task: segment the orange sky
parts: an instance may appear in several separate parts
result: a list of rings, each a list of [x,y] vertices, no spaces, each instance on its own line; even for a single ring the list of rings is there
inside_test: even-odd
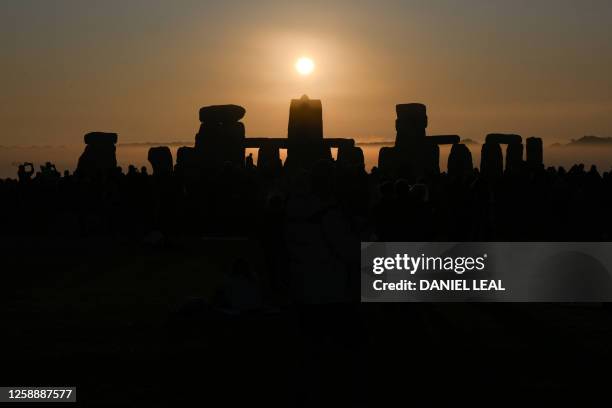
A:
[[[236,103],[245,106],[247,136],[286,136],[289,100],[304,93],[323,100],[325,136],[380,140],[394,139],[395,103],[418,101],[428,104],[431,133],[454,133],[481,141],[487,132],[513,132],[544,137],[547,143],[592,134],[612,137],[612,1],[572,1],[568,0],[512,1],[493,0],[381,1],[329,1],[321,2],[148,0],[85,2],[78,0],[4,0],[0,6],[0,76],[3,85],[0,95],[0,145],[58,145],[82,142],[82,135],[90,130],[117,131],[122,142],[192,140],[198,128],[197,109],[206,104]],[[292,66],[301,54],[314,58],[317,70],[309,77],[300,77]]]

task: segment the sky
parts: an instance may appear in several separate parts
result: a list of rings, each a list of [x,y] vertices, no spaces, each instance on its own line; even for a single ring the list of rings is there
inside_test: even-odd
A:
[[[612,136],[612,0],[545,0],[311,1],[73,0],[1,0],[0,7],[0,145],[62,145],[82,142],[82,136],[89,131],[119,132],[120,142],[192,141],[199,126],[197,112],[200,106],[229,103],[244,105],[247,137],[286,137],[289,102],[305,93],[323,101],[325,137],[352,137],[359,140],[394,140],[395,103],[422,102],[428,106],[429,134],[456,134],[481,141],[490,132],[510,132],[545,138],[545,144],[588,135]],[[293,67],[300,56],[312,57],[317,67],[309,77],[300,76]]]

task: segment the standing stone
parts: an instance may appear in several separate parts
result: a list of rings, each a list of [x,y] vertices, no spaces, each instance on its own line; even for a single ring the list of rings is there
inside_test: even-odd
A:
[[[417,164],[415,174],[417,176],[423,176],[438,175],[440,171],[439,167],[440,151],[439,145],[432,141],[431,141],[427,137],[420,148],[421,153],[416,161]]]
[[[541,138],[531,137],[527,138],[526,145],[526,159],[527,163],[530,167],[535,169],[543,167],[543,144]]]
[[[406,137],[411,137],[409,136],[420,138],[425,137],[426,127],[426,118],[423,124],[423,118],[405,118],[403,119],[396,119],[395,126],[396,131],[398,135],[401,135],[400,138],[404,137],[406,134]]]
[[[280,157],[279,149],[272,144],[265,144],[260,147],[258,154],[257,163],[257,169],[266,173],[275,173],[279,172],[282,168],[282,161]]]
[[[116,144],[119,136],[115,133],[95,132],[90,132],[83,137],[86,144],[85,150],[79,158],[77,167],[76,174],[80,176],[94,177],[110,173],[117,168],[116,151]]]
[[[177,156],[176,161],[175,172],[183,176],[190,175],[194,175],[195,173],[199,173],[200,167],[200,163],[198,159],[197,151],[192,147],[188,147],[184,146],[177,149]]]
[[[459,142],[459,137],[454,135],[433,137],[426,137],[426,129],[428,125],[428,119],[425,105],[418,103],[396,104],[396,129],[397,133],[394,147],[381,149],[379,157],[379,168],[384,172],[392,176],[406,177],[413,180],[417,180],[426,175],[439,174],[439,157],[440,153],[439,144],[454,144]]]
[[[426,176],[439,174],[439,161],[440,151],[438,145],[428,140],[428,138],[424,138],[419,141],[412,141],[410,147],[397,148],[399,147],[389,148],[393,151],[388,156],[388,161],[392,163],[390,167],[385,166],[383,169],[390,174],[399,177],[405,178],[411,181],[417,181]]]
[[[150,162],[153,169],[153,174],[156,176],[165,176],[173,173],[173,161],[172,154],[168,146],[161,146],[159,147],[151,147],[148,152],[148,161]]]
[[[195,148],[203,167],[218,167],[227,162],[239,167],[243,167],[245,150],[244,144],[245,134],[244,124],[238,121],[244,116],[245,112],[244,108],[236,105],[216,105],[201,108],[199,114],[202,124],[196,138]]]
[[[307,95],[303,95],[300,99],[295,99],[291,100],[288,127],[288,137],[289,141],[297,141],[301,142],[310,141],[318,141],[323,139],[322,108],[321,100],[310,100]]]
[[[421,139],[425,138],[426,133],[426,129],[428,125],[428,119],[426,113],[426,106],[419,103],[411,103],[409,104],[400,104],[396,105],[396,111],[397,115],[396,124],[396,137],[395,146],[400,148],[409,147],[415,143],[419,143]]]
[[[503,159],[502,150],[499,144],[494,142],[487,142],[482,145],[480,171],[483,176],[489,178],[496,178],[501,176],[503,172]]]
[[[341,166],[351,166],[361,167],[365,166],[363,150],[359,147],[351,146],[340,146],[338,149],[337,159],[337,163]]]
[[[201,150],[205,150],[209,144],[212,148],[213,144],[219,149],[226,149],[239,142],[243,144],[245,135],[245,128],[243,122],[231,122],[227,123],[202,124],[199,131],[196,135],[195,142],[196,149]]]
[[[427,127],[427,118],[426,105],[419,103],[408,103],[404,104],[396,104],[396,114],[398,119],[402,119],[414,120],[415,118],[420,119],[424,119],[423,127]]]
[[[193,164],[196,157],[195,150],[193,147],[181,146],[177,151],[177,157],[176,166],[188,166]]]
[[[506,171],[514,171],[518,170],[522,167],[523,163],[523,143],[511,143],[507,145],[506,156],[506,160],[505,167]]]
[[[451,149],[448,159],[448,172],[449,176],[458,177],[469,174],[473,171],[473,162],[471,153],[468,147],[464,144],[454,144]]]
[[[288,129],[288,146],[286,166],[295,170],[302,168],[309,168],[315,163],[320,160],[331,160],[331,149],[323,144],[322,104],[320,100],[311,100],[305,94],[299,99],[295,99],[291,101],[290,107]]]
[[[396,156],[396,152],[395,148],[391,147],[383,147],[379,150],[378,161],[378,168],[389,175],[395,173],[398,167]]]

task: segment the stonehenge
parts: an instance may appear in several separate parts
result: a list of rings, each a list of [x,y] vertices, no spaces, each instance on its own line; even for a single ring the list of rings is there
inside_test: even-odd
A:
[[[332,160],[331,148],[338,148],[338,164],[345,166],[364,166],[363,150],[355,145],[354,140],[338,138],[323,139],[322,104],[320,100],[310,99],[305,94],[299,99],[292,99],[290,105],[287,138],[247,138],[244,124],[240,121],[246,113],[243,107],[236,105],[215,105],[203,107],[199,110],[200,127],[195,139],[195,147],[182,147],[177,151],[176,172],[187,172],[192,174],[228,163],[241,167],[245,166],[245,148],[258,148],[257,168],[274,173],[283,168],[280,153],[281,149],[287,149],[287,158],[284,167],[291,170],[308,169],[319,160]]]
[[[89,132],[84,137],[84,141],[86,145],[85,150],[79,158],[75,173],[80,176],[93,177],[109,174],[117,168],[116,151],[116,145],[118,138],[117,133],[95,132]]]
[[[292,99],[290,106],[287,141],[288,140],[287,160],[285,166],[292,170],[296,170],[309,168],[315,163],[320,160],[331,160],[331,149],[323,143],[322,105],[320,100],[309,99],[307,95],[303,95],[300,99]]]
[[[523,163],[523,143],[511,143],[507,145],[505,167],[506,171],[511,171],[520,170]]]
[[[177,153],[176,170],[193,173],[221,166],[227,163],[241,167],[245,167],[245,149],[258,148],[257,167],[269,173],[276,173],[284,168],[290,171],[308,170],[319,160],[332,160],[331,148],[338,148],[336,165],[364,167],[364,154],[360,147],[355,146],[355,140],[346,138],[323,138],[322,102],[304,95],[300,98],[291,100],[286,138],[247,138],[245,127],[241,121],[247,112],[243,107],[236,105],[215,105],[203,107],[199,110],[200,128],[195,137],[195,147],[181,147]],[[440,145],[451,145],[448,159],[448,175],[461,176],[470,172],[474,165],[471,152],[458,135],[427,135],[426,130],[429,123],[426,105],[418,103],[396,104],[396,134],[394,146],[381,148],[378,157],[378,169],[389,176],[415,180],[440,173]],[[480,170],[484,177],[495,178],[506,172],[518,171],[528,166],[532,168],[542,168],[542,140],[534,137],[528,138],[525,150],[521,135],[513,134],[492,133],[487,135],[481,151]],[[161,174],[171,171],[172,157],[170,151],[150,150],[149,157],[155,172]],[[116,140],[106,134],[95,133],[86,135],[86,143],[108,146],[109,142]],[[287,150],[287,158],[283,166],[280,153],[281,148]],[[502,144],[507,145],[504,163]]]
[[[213,124],[214,123],[233,123],[238,122],[245,116],[246,110],[242,107],[237,105],[233,105],[214,105],[201,108],[199,112],[199,118],[200,122]]]
[[[531,137],[526,139],[526,159],[527,165],[534,169],[543,168],[543,144],[541,138]]]
[[[461,144],[457,143],[452,145],[448,160],[448,174],[452,177],[456,177],[468,174],[473,170],[473,164],[472,155],[469,149],[465,144]]]
[[[417,118],[423,120],[422,127],[425,128],[427,127],[427,123],[426,106],[420,103],[408,103],[404,104],[396,104],[396,114],[398,119]]]
[[[259,149],[257,161],[257,167],[263,171],[266,172],[275,174],[282,169],[282,161],[280,157],[280,153],[278,148],[274,146],[274,144],[270,143],[268,144],[263,144]]]
[[[295,99],[291,100],[288,125],[288,139],[290,143],[296,141],[300,142],[311,141],[320,141],[323,137],[322,110],[322,104],[320,100],[309,99],[307,95],[303,95],[300,99]]]
[[[148,161],[150,162],[153,169],[153,175],[158,176],[165,176],[171,174],[173,171],[173,160],[171,152],[168,146],[161,146],[159,147],[151,147],[148,152]]]
[[[362,149],[351,144],[341,144],[338,148],[337,158],[337,162],[339,166],[354,166],[362,168],[366,165],[365,164],[364,155]]]
[[[196,152],[195,148],[183,146],[177,150],[177,155],[175,169],[175,173],[176,173],[182,176],[188,175],[193,175],[200,171],[197,152]]]
[[[524,161],[524,147],[521,135],[492,133],[487,135],[485,143],[482,147],[481,160],[481,173],[486,176],[494,178],[499,176],[504,172],[503,159],[500,144],[507,144],[506,150],[505,171],[509,172],[520,171],[523,169],[525,164],[533,168],[542,167],[542,139],[533,137],[527,139],[527,157]]]
[[[412,103],[408,104],[400,104],[396,105],[396,112],[397,116],[396,123],[396,136],[395,147],[400,149],[405,148],[412,148],[421,143],[425,137],[428,124],[425,105],[417,103]]]
[[[118,136],[116,133],[100,132],[89,132],[84,137],[84,141],[86,145],[92,145],[97,146],[110,144],[115,145],[118,140]]]
[[[163,146],[150,148],[147,157],[156,176],[176,174],[180,177],[187,176],[190,180],[197,181],[214,169],[226,168],[228,164],[239,168],[259,169],[269,175],[278,175],[284,172],[294,173],[311,169],[320,160],[333,162],[332,149],[338,149],[334,166],[340,168],[365,170],[364,152],[351,138],[325,138],[323,133],[322,102],[304,95],[298,99],[292,99],[290,103],[286,137],[246,137],[245,125],[241,121],[246,115],[245,107],[233,104],[204,106],[197,111],[200,123],[193,147],[185,146],[178,148],[174,164],[170,148]],[[427,177],[440,174],[440,146],[450,145],[446,172],[452,177],[463,177],[474,173],[474,160],[471,151],[458,134],[428,135],[426,130],[429,124],[426,105],[419,103],[405,103],[395,105],[396,116],[395,123],[396,134],[394,145],[380,148],[378,156],[378,170],[383,177],[400,178],[412,182],[426,181]],[[506,173],[530,171],[543,169],[543,143],[540,137],[528,137],[524,146],[522,137],[517,134],[489,133],[481,147],[480,173],[484,178],[495,179]],[[95,177],[113,174],[117,170],[116,147],[118,137],[117,133],[91,132],[84,135],[85,149],[79,159],[75,175],[86,177]],[[250,152],[247,160],[245,154],[247,149],[257,149],[258,153]],[[282,161],[281,150],[286,150],[286,161]]]
[[[440,170],[439,164],[440,150],[439,145],[457,145],[461,142],[459,135],[449,135],[427,136],[426,131],[428,120],[426,106],[420,103],[396,104],[396,112],[397,118],[395,123],[396,137],[394,147],[384,147],[380,149],[378,165],[380,170],[388,174],[417,179],[424,176],[438,174]],[[449,166],[456,170],[469,163],[471,168],[471,153],[468,160],[464,149],[458,148],[453,156],[449,156]],[[454,161],[451,166],[450,160]]]
[[[195,142],[195,149],[197,153],[198,159],[203,167],[216,167],[228,162],[238,166],[244,166],[244,150],[245,128],[243,123],[238,121],[244,117],[245,112],[245,108],[235,105],[215,105],[201,108],[199,112],[199,117],[201,124],[199,131],[196,135]]]
[[[503,173],[503,156],[500,144],[495,142],[487,142],[482,145],[481,152],[481,158],[480,171],[483,176],[489,178],[495,178],[500,177]]]

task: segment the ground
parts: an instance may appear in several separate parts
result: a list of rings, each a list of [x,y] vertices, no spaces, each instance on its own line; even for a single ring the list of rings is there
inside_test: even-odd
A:
[[[84,239],[77,241],[15,238],[4,241],[3,290],[4,351],[2,358],[2,385],[78,385],[78,400],[106,406],[147,402],[147,406],[168,406],[168,400],[205,399],[213,395],[232,401],[254,401],[260,398],[275,406],[307,406],[309,401],[335,401],[335,406],[371,406],[395,400],[460,401],[481,404],[503,398],[523,401],[532,393],[543,400],[554,393],[569,402],[607,390],[606,377],[597,373],[609,367],[612,333],[609,308],[604,305],[475,304],[383,304],[272,308],[261,314],[220,318],[205,311],[201,316],[189,316],[178,327],[173,319],[180,307],[198,297],[208,301],[237,256],[243,256],[255,264],[262,262],[257,246],[245,240],[182,239],[158,247],[116,239]]]

